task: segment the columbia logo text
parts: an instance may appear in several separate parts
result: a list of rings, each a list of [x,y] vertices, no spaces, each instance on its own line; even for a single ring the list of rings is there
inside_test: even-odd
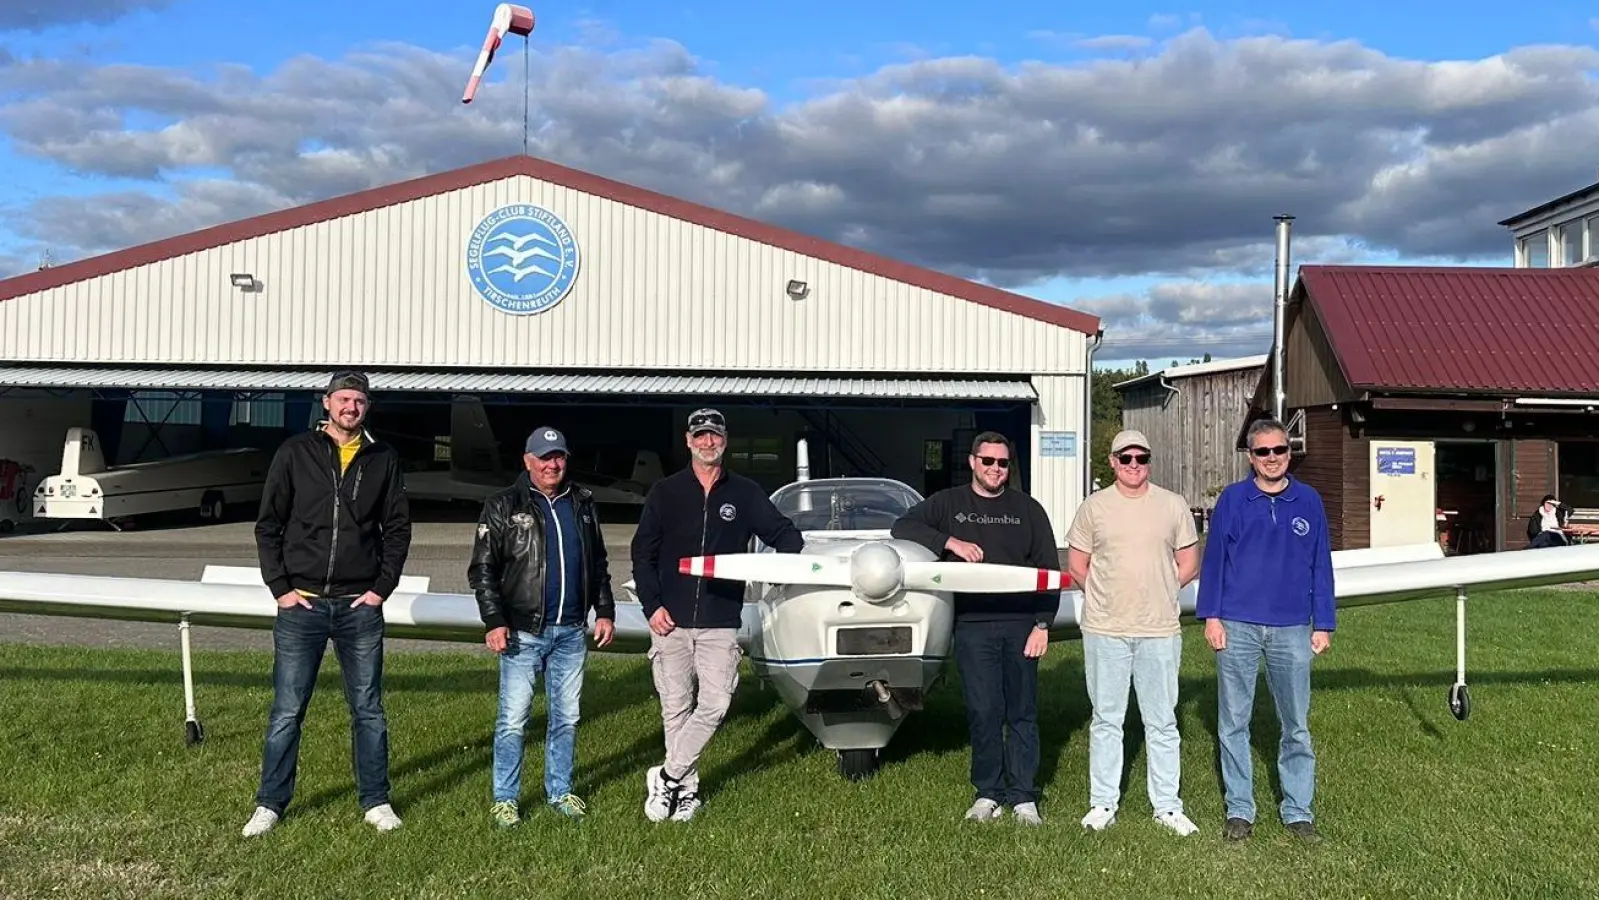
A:
[[[1019,525],[1023,522],[1019,517],[1008,514],[997,516],[962,513],[957,513],[955,518],[958,523],[965,524],[978,524],[989,525],[993,524],[1006,525]]]

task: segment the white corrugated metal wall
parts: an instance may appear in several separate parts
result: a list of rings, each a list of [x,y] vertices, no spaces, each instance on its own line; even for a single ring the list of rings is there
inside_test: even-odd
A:
[[[0,359],[39,361],[117,360],[131,363],[509,366],[777,371],[995,373],[1080,373],[1085,359],[1083,334],[523,176],[519,176],[141,266],[0,303]],[[499,206],[535,202],[561,215],[576,237],[582,259],[573,289],[558,305],[536,316],[514,316],[496,310],[474,292],[466,271],[466,244],[478,222]],[[258,294],[231,287],[229,273],[251,273],[264,285]],[[784,293],[790,278],[807,282],[811,293],[799,301]]]

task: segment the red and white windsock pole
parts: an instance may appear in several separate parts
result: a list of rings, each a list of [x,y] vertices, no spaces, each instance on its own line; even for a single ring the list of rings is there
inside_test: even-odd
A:
[[[495,53],[507,34],[527,36],[535,29],[534,13],[527,7],[504,3],[497,6],[489,29],[475,66],[462,98],[464,104],[471,104],[482,78]]]

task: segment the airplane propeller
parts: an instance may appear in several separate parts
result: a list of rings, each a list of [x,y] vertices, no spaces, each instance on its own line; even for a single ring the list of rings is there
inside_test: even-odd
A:
[[[1059,570],[999,564],[931,561],[906,561],[890,544],[875,542],[861,545],[853,551],[848,560],[811,554],[741,553],[681,558],[679,573],[701,577],[777,584],[851,587],[857,596],[878,603],[897,595],[901,589],[954,592],[997,592],[1059,591],[1070,580]]]

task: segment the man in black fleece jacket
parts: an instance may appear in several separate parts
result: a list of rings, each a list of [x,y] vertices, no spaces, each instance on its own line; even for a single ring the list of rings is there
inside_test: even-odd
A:
[[[1038,660],[1048,648],[1048,630],[1060,605],[1059,591],[1013,593],[956,593],[954,638],[957,668],[961,676],[972,747],[971,778],[977,797],[965,817],[979,822],[999,819],[1008,804],[1022,824],[1040,825],[1035,780],[1040,754],[1036,710]],[[945,559],[1061,570],[1052,524],[1040,503],[1008,484],[1014,457],[1012,441],[997,432],[985,432],[975,437],[970,458],[972,483],[941,490],[906,512],[892,527],[892,537],[916,542]]]
[[[748,552],[752,536],[781,552],[796,553],[803,549],[803,537],[793,522],[781,513],[756,481],[726,470],[723,457],[728,439],[725,418],[717,409],[699,409],[689,416],[686,437],[692,465],[652,485],[631,545],[635,589],[652,632],[649,656],[662,711],[666,752],[664,762],[647,770],[645,816],[651,821],[688,821],[699,807],[697,765],[701,752],[722,723],[738,683],[741,652],[736,633],[742,622],[745,585],[739,581],[696,577],[679,571],[679,561],[685,557]]]

